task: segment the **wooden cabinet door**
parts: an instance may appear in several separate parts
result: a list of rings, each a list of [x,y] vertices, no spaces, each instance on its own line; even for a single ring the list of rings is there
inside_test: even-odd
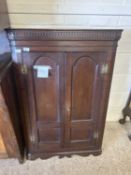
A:
[[[25,89],[27,89],[27,96],[25,97],[28,101],[29,109],[28,122],[30,126],[29,127],[31,148],[30,149],[38,151],[47,151],[59,149],[61,147],[63,140],[63,133],[62,129],[63,123],[63,116],[62,112],[63,98],[62,94],[63,86],[64,75],[63,73],[64,71],[63,66],[64,58],[63,54],[59,53],[46,53],[34,52],[32,53],[23,53],[23,64],[27,66],[28,72],[29,73],[25,74],[25,79],[26,85]],[[45,69],[40,69],[43,67]],[[47,72],[47,67],[49,68]]]
[[[103,94],[103,84],[104,80],[102,72],[102,68],[103,64],[105,64],[107,56],[105,52],[97,52],[79,53],[75,52],[77,53],[67,53],[66,62],[66,90],[65,113],[65,145],[69,146],[74,149],[87,149],[94,146],[99,135],[99,124],[101,123],[101,119],[100,112],[102,107],[101,102]]]

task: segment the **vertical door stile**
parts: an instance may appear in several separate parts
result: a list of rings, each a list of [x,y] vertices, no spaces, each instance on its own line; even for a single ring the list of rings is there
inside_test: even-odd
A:
[[[59,77],[60,87],[59,97],[60,105],[60,117],[59,115],[60,119],[59,117],[60,127],[60,145],[63,149],[64,145],[64,141],[65,125],[64,111],[65,101],[65,78],[64,80],[65,74],[65,55],[66,54],[62,53],[62,57],[60,59],[59,57],[60,67],[60,73]]]
[[[30,53],[23,53],[23,65],[26,65],[27,66],[28,72],[27,74],[23,75],[25,78],[25,83],[27,96],[26,99],[27,97],[27,101],[29,108],[28,107],[29,111],[29,115],[28,118],[30,125],[30,138],[29,138],[31,143],[35,144],[38,143],[37,134],[37,127],[35,123],[36,123],[36,114],[35,107],[36,105],[32,95],[33,94],[35,93],[33,78],[32,72],[33,74],[32,65],[32,61],[30,55]]]
[[[66,67],[65,72],[66,76],[65,77],[65,146],[69,146],[70,142],[70,137],[71,121],[71,88],[72,90],[71,84],[71,80],[72,64],[72,58],[71,53],[67,53],[66,55],[65,66]]]

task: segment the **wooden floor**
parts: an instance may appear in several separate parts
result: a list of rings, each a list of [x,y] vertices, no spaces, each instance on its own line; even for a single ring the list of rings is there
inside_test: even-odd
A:
[[[8,157],[7,154],[6,149],[3,142],[1,134],[0,135],[0,158],[7,158]]]

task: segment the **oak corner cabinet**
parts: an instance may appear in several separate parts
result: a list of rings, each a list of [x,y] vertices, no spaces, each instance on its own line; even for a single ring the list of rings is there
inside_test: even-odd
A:
[[[56,155],[61,156],[71,156],[72,154],[87,155],[91,154],[98,155],[101,153],[101,149],[109,94],[117,43],[120,38],[122,30],[48,30],[26,29],[8,29],[7,32],[12,50],[13,66],[16,85],[16,91],[18,98],[18,102],[26,146],[26,153],[27,159],[46,158]]]

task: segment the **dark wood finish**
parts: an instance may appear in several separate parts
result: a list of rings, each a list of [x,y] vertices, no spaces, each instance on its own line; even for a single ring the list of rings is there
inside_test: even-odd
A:
[[[67,124],[67,128],[66,129],[68,133],[68,138],[66,139],[70,144],[70,146],[75,144],[76,145],[80,146],[81,144],[81,147],[86,149],[87,145],[89,145],[93,146],[94,144],[95,138],[94,140],[94,135],[96,131],[97,119],[99,122],[100,112],[100,107],[101,109],[100,102],[101,98],[102,90],[103,77],[100,72],[102,64],[105,60],[107,55],[103,52],[92,52],[82,53],[76,52],[78,53],[70,53],[67,55],[66,64],[66,83],[67,81],[66,88],[66,97],[68,97],[66,100],[66,110],[67,116],[65,116]]]
[[[22,133],[20,129],[21,125],[20,127],[19,115],[17,107],[17,102],[15,92],[15,86],[13,78],[12,66],[12,62],[10,53],[6,53],[2,55],[0,55],[0,130],[8,155],[8,157],[14,158],[14,157],[19,159],[21,162],[23,159],[23,146]]]
[[[6,30],[8,31],[8,35],[10,40],[15,40],[22,41],[20,40],[27,41],[46,41],[44,40],[51,41],[116,41],[120,39],[120,34],[122,30],[41,30],[43,29],[35,30],[31,29],[27,30],[23,29],[17,30],[19,29],[14,29],[10,30]]]
[[[17,86],[17,92],[19,99],[19,106],[21,114],[23,129],[27,151],[27,159],[34,159],[39,157],[43,158],[47,158],[54,155],[65,156],[71,156],[72,154],[87,155],[92,154],[97,155],[101,153],[101,147],[104,129],[110,87],[114,62],[117,44],[117,42],[121,35],[121,30],[30,30],[21,29],[17,30],[7,30],[12,49],[13,63],[15,72],[14,74]],[[36,69],[33,68],[36,66],[49,66],[49,78],[38,78]]]
[[[25,75],[25,80],[27,84],[27,93],[29,94],[29,98],[25,99],[29,101],[29,113],[31,120],[31,128],[32,133],[31,137],[32,137],[34,143],[38,144],[38,143],[42,144],[46,144],[46,148],[50,143],[57,145],[56,146],[60,147],[60,142],[62,142],[62,135],[60,135],[61,131],[60,132],[61,128],[62,118],[61,120],[62,113],[61,108],[62,110],[62,94],[61,89],[63,69],[63,62],[62,57],[64,56],[60,53],[42,53],[42,57],[40,53],[32,53],[28,54],[25,54],[23,58],[23,64],[27,65],[28,67],[28,73],[29,74]],[[33,67],[37,65],[48,65],[52,68],[51,69],[49,73],[49,77],[44,79],[40,78],[37,78],[37,70],[33,69],[35,68]]]

